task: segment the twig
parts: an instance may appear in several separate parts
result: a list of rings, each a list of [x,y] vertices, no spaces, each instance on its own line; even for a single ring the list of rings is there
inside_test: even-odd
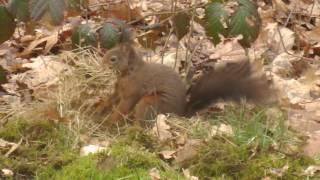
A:
[[[197,8],[199,8],[203,7],[207,4],[200,4],[195,6],[194,6],[190,8],[186,9],[173,12],[171,11],[156,12],[148,14],[147,14],[144,16],[132,21],[127,24],[131,25],[129,24],[134,24],[150,16],[161,15],[166,14],[173,15],[178,13],[187,12]]]
[[[161,54],[161,64],[163,64],[165,51],[166,46],[167,46],[173,32],[173,30],[170,30],[169,34],[162,49]]]
[[[7,157],[15,151],[21,144],[23,140],[23,138],[21,138],[17,144],[14,144],[11,148],[4,156]]]
[[[282,46],[286,54],[287,53],[289,55],[293,56],[294,57],[307,60],[311,61],[315,60],[314,59],[301,56],[298,56],[293,54],[289,52],[288,51],[285,46],[284,44],[283,37],[280,30],[279,25],[277,28],[277,31],[279,34]]]

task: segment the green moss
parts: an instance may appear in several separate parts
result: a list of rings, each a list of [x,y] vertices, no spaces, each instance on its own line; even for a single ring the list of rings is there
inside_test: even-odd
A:
[[[145,149],[140,148],[140,149],[135,148],[131,146],[127,146],[122,144],[115,144],[117,145],[113,145],[112,150],[111,152],[112,156],[116,157],[117,161],[118,161],[130,168],[151,168],[156,166],[159,165],[159,161],[160,161],[154,153],[149,152]]]
[[[155,148],[160,144],[157,144],[157,141],[155,137],[147,133],[149,132],[138,126],[133,126],[128,128],[127,129],[124,133],[124,136],[120,138],[119,137],[119,141],[127,145],[129,144],[132,145],[136,145],[141,146],[147,149],[151,150],[155,150]]]
[[[190,168],[193,174],[200,177],[200,179],[206,179],[219,178],[223,177],[227,179],[260,179],[265,176],[269,176],[277,179],[277,175],[271,172],[275,170],[278,171],[287,165],[289,168],[282,173],[282,178],[287,179],[302,179],[301,175],[306,168],[311,165],[314,165],[316,162],[310,158],[303,156],[288,156],[270,151],[266,153],[259,153],[258,151],[256,156],[252,156],[249,149],[242,147],[233,145],[225,141],[224,139],[214,138],[200,149],[199,155],[191,162]]]
[[[233,138],[233,142],[239,146],[245,145],[245,146],[257,148],[260,151],[268,151],[272,147],[281,148],[289,144],[296,144],[300,142],[294,132],[291,132],[285,124],[286,117],[280,111],[278,115],[274,115],[271,117],[268,116],[265,109],[258,109],[249,110],[243,107],[238,107],[236,108],[227,108],[227,110],[218,116],[210,117],[210,116],[205,119],[214,125],[223,123],[231,126],[233,130],[234,134]]]
[[[240,176],[245,179],[256,179],[260,178],[264,175],[267,175],[274,178],[277,178],[277,175],[272,171],[278,171],[278,172],[283,170],[283,173],[279,173],[281,174],[283,179],[301,179],[302,177],[301,175],[306,168],[307,167],[315,163],[313,160],[305,156],[288,157],[280,154],[273,154],[267,153],[269,154],[261,154],[257,157],[247,162],[246,168],[241,172],[240,171]],[[287,169],[284,167],[288,167],[287,171],[282,169]]]
[[[75,179],[99,179],[104,178],[107,174],[102,171],[99,171],[96,167],[96,161],[91,157],[93,156],[88,156],[77,159],[71,163],[63,167],[60,171],[56,171],[53,167],[49,167],[44,171],[38,173],[36,177],[36,179],[58,179],[62,180]]]
[[[219,176],[231,177],[236,176],[236,174],[244,168],[244,163],[248,156],[246,149],[241,148],[230,144],[224,140],[220,138],[213,138],[206,144],[202,146],[198,156],[192,161],[191,169],[194,174],[202,178],[199,179],[210,179],[210,177],[221,177]]]
[[[175,144],[168,144],[174,142],[160,143],[149,131],[137,126],[126,128],[117,138],[106,152],[79,158],[78,149],[74,148],[74,136],[68,128],[61,124],[55,124],[45,120],[29,120],[19,119],[10,121],[5,127],[0,130],[0,137],[8,141],[15,142],[24,139],[18,149],[8,158],[0,156],[0,168],[7,168],[16,173],[14,179],[28,178],[33,179],[116,179],[122,178],[129,179],[150,179],[150,170],[156,168],[159,172],[162,179],[184,179],[180,167],[172,167],[171,161],[163,162],[157,153],[167,148],[167,146],[175,148]],[[281,116],[275,119],[270,119],[263,110],[249,110],[242,108],[229,110],[219,116],[209,117],[204,121],[188,122],[184,125],[190,127],[191,137],[202,139],[205,143],[199,149],[199,153],[192,159],[184,164],[183,168],[191,169],[191,174],[202,179],[260,179],[266,176],[274,179],[279,178],[273,172],[288,167],[282,174],[282,179],[300,179],[305,177],[300,174],[310,165],[316,165],[315,161],[307,157],[294,155],[299,153],[288,154],[285,150],[287,145],[299,138],[284,125],[285,118]],[[222,135],[209,138],[210,127],[222,123],[230,125],[234,132],[234,136],[226,136]],[[8,149],[2,149],[1,154],[7,153]]]
[[[179,173],[171,170],[167,170],[162,166],[162,162],[152,153],[147,152],[143,150],[135,149],[129,146],[124,146],[121,144],[115,144],[110,150],[111,153],[107,152],[102,153],[83,157],[77,159],[71,163],[65,166],[60,170],[54,172],[53,168],[49,168],[45,171],[37,175],[37,179],[55,179],[59,180],[78,179],[117,179],[121,178],[136,179],[150,179],[149,171],[153,168],[157,168],[162,176],[167,178],[178,179],[182,177]]]
[[[193,124],[192,125],[190,129],[191,129],[191,137],[197,139],[203,139],[207,137],[208,137],[209,132],[206,123],[204,123],[200,121],[197,122]]]
[[[6,140],[11,142],[15,142],[19,141],[22,136],[23,136],[23,132],[25,129],[27,125],[27,122],[24,120],[15,120],[8,122],[5,127],[0,129],[0,137]]]
[[[35,174],[48,166],[52,166],[54,168],[59,168],[73,159],[77,153],[72,147],[74,137],[70,133],[63,125],[53,124],[46,120],[35,120],[13,119],[0,130],[0,136],[5,140],[17,143],[22,138],[22,144],[8,157],[0,156],[0,168],[7,168],[13,170],[17,177],[14,178],[20,179],[19,174],[23,177],[33,177]]]
[[[224,135],[211,138],[207,143],[201,147],[198,156],[189,162],[189,167],[194,175],[198,176],[202,179],[218,179],[223,177],[225,179],[260,179],[266,176],[274,178],[278,178],[274,171],[278,171],[287,166],[289,168],[283,171],[282,176],[283,179],[300,179],[304,176],[300,174],[309,166],[317,163],[310,158],[303,156],[298,156],[299,152],[292,153],[292,155],[288,155],[278,152],[285,152],[287,145],[294,144],[299,140],[298,136],[288,129],[284,124],[285,118],[280,114],[277,119],[270,119],[267,115],[264,110],[249,110],[241,108],[239,109],[232,109],[226,112],[221,117],[209,117],[208,121],[215,125],[221,123],[229,124],[234,131],[234,135],[230,137]]]

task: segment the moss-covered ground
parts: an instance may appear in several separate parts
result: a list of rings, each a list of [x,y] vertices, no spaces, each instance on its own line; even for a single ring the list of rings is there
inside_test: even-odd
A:
[[[0,169],[9,169],[14,172],[14,176],[7,179],[86,179],[151,179],[149,171],[155,167],[162,179],[187,179],[182,172],[182,168],[189,169],[192,175],[204,179],[259,179],[263,178],[282,179],[292,179],[319,178],[319,176],[308,177],[303,171],[309,166],[317,164],[317,160],[302,155],[299,147],[304,140],[285,126],[285,117],[280,114],[272,119],[267,114],[265,110],[250,110],[243,108],[237,109],[230,109],[216,115],[204,116],[195,123],[182,118],[179,122],[181,126],[189,127],[188,138],[200,139],[202,143],[197,154],[182,166],[176,165],[174,161],[162,159],[158,152],[176,146],[166,142],[161,142],[147,129],[131,125],[123,129],[105,151],[94,155],[84,156],[79,155],[80,142],[76,141],[78,134],[72,131],[66,124],[58,123],[43,119],[27,119],[21,118],[11,119],[0,131],[0,138],[10,142],[21,142],[19,147],[7,157],[3,156],[9,149],[1,148]],[[222,123],[232,125],[233,135],[219,135],[213,136],[209,135],[208,125],[217,125]]]
[[[150,172],[162,179],[188,179],[184,170],[189,170],[191,175],[203,179],[320,179],[319,174],[305,173],[306,169],[312,165],[317,165],[320,161],[302,155],[301,147],[305,141],[303,137],[288,128],[287,120],[283,112],[275,108],[267,108],[263,109],[240,106],[227,108],[217,113],[209,113],[189,119],[178,117],[171,117],[167,119],[170,137],[165,140],[160,140],[150,128],[142,127],[128,123],[110,132],[103,129],[100,125],[105,118],[100,115],[96,116],[95,113],[98,109],[91,100],[105,98],[112,88],[113,79],[112,73],[101,68],[95,55],[89,52],[69,53],[61,55],[61,59],[74,65],[73,72],[62,76],[58,87],[52,90],[53,95],[51,99],[47,98],[47,102],[40,102],[33,105],[25,105],[26,109],[21,109],[21,113],[13,113],[1,112],[0,136],[1,140],[19,144],[10,152],[13,147],[0,145],[0,170],[7,169],[13,171],[13,176],[5,177],[1,170],[0,179],[40,179],[92,180],[119,179],[151,179]],[[104,152],[87,156],[80,156],[80,148],[91,143],[92,139],[109,142]],[[181,157],[178,152],[186,146],[188,140],[199,142],[196,150],[188,147],[186,152],[192,154],[182,163],[177,160]],[[222,125],[232,128],[232,133],[213,133],[213,128]],[[163,158],[162,151],[178,151],[170,158]]]

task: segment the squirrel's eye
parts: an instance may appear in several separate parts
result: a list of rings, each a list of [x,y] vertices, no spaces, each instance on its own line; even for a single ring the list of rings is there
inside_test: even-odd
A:
[[[111,62],[116,62],[117,61],[117,57],[115,56],[111,56],[110,59]]]

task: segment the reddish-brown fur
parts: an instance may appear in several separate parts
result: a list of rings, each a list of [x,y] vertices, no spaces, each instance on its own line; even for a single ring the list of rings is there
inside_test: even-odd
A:
[[[173,113],[179,115],[192,115],[202,108],[207,106],[211,102],[219,98],[230,98],[237,100],[242,97],[246,97],[250,99],[257,100],[269,95],[270,89],[266,79],[262,77],[251,77],[252,71],[249,61],[245,61],[234,63],[229,63],[225,68],[218,70],[213,70],[206,74],[189,89],[190,100],[187,103],[187,90],[179,75],[171,68],[161,64],[151,63],[144,62],[136,50],[131,40],[123,41],[116,47],[108,51],[102,61],[118,73],[117,77],[117,81],[113,95],[108,99],[106,108],[114,107],[109,123],[116,123],[125,116],[132,115],[136,119],[144,119],[152,114],[155,115],[161,113]],[[128,38],[128,35],[123,36]]]

